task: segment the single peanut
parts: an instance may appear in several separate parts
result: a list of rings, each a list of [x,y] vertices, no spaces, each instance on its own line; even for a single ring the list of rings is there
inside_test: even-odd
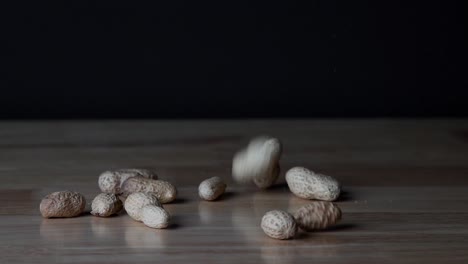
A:
[[[170,216],[168,212],[164,209],[161,207],[153,205],[145,205],[141,210],[141,219],[144,224],[149,227],[154,228],[161,229],[165,228],[169,226]]]
[[[152,205],[156,206],[161,207],[161,205],[155,193],[146,193],[136,192],[138,193],[133,193],[129,195],[125,201],[124,206],[125,209],[128,215],[132,218],[137,221],[141,221],[141,210],[144,206],[148,205]]]
[[[269,187],[274,184],[278,177],[280,172],[279,161],[282,150],[281,142],[276,138],[261,136],[251,140],[248,146],[236,153],[233,159],[232,174],[235,181],[239,183],[247,183],[252,182],[260,188],[264,189]]]
[[[203,199],[208,201],[212,201],[217,199],[218,198],[225,192],[226,186],[226,185],[220,177],[213,177],[208,179],[207,179],[200,183],[198,190],[199,190],[199,196]]]
[[[82,214],[84,210],[86,205],[86,201],[83,195],[77,192],[67,191],[58,191],[50,194],[43,198],[40,204],[40,212],[44,218],[63,217],[74,217]]]
[[[295,212],[293,214],[297,224],[304,230],[309,231],[325,229],[337,223],[341,218],[342,213],[339,207],[335,204],[331,202],[323,201],[315,201],[300,208]]]
[[[292,238],[296,235],[298,227],[292,215],[284,211],[278,210],[273,210],[266,213],[263,217],[261,223],[261,227],[265,233],[267,235],[272,238],[279,239],[288,239]]]
[[[297,196],[306,199],[311,199],[329,201],[334,201],[339,197],[340,193],[340,186],[339,182],[335,179],[333,177],[313,172],[303,167],[295,167],[286,172],[286,180],[290,190]]]
[[[171,202],[176,199],[177,193],[177,189],[170,183],[166,181],[159,180],[155,180],[141,177],[131,177],[125,181],[122,185],[121,189],[123,198],[131,194],[136,192],[153,193],[156,195],[160,203],[167,203]]]
[[[91,214],[95,216],[106,217],[119,213],[122,209],[123,208],[122,201],[114,194],[104,193],[100,193],[102,194],[97,195],[92,202],[91,207],[92,209]]]
[[[102,173],[99,177],[98,184],[102,192],[106,193],[110,193],[119,194],[121,191],[121,187],[124,181],[131,177],[142,177],[152,179],[158,179],[157,175],[153,172],[149,170],[145,169],[119,169],[121,170],[110,171],[106,171]]]

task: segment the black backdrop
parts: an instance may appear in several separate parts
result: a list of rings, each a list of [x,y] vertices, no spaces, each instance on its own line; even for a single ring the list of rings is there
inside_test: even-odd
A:
[[[127,1],[92,2],[84,1],[64,1],[52,4],[39,1],[4,1],[1,5],[1,39],[0,118],[104,118],[279,117],[355,117],[390,116],[468,116],[466,10],[463,1],[211,1],[187,1],[155,1],[150,5]]]

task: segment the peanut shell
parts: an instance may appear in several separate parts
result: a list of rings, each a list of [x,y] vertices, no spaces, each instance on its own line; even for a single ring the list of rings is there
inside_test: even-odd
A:
[[[329,201],[334,201],[339,197],[341,189],[339,182],[335,179],[333,177],[317,173],[314,172],[303,167],[294,167],[289,170],[286,174],[286,181],[288,185],[290,190],[297,196],[306,199],[311,199]]]
[[[252,182],[260,188],[264,189],[269,187],[275,183],[279,175],[279,161],[282,150],[281,142],[276,138],[261,136],[251,140],[248,146],[236,153],[233,159],[232,174],[235,181],[239,183],[247,183]]]
[[[129,195],[125,201],[124,206],[125,209],[128,215],[132,218],[137,221],[141,221],[141,210],[144,206],[148,205],[152,205],[156,206],[161,207],[161,205],[156,195],[152,193],[146,193],[136,192],[138,193],[133,193]]]
[[[325,229],[337,223],[341,218],[342,214],[340,208],[335,204],[331,202],[323,201],[315,201],[311,203],[303,206],[298,209],[293,215],[297,223],[301,229],[308,231],[320,230]]]
[[[82,214],[84,210],[86,205],[86,201],[83,195],[77,192],[67,191],[58,191],[50,194],[43,198],[40,204],[40,212],[44,218],[63,217],[74,217]]]
[[[104,193],[100,193],[102,194],[97,195],[92,202],[91,207],[92,209],[91,214],[95,216],[106,217],[119,213],[122,210],[123,206],[122,201],[114,194]]]
[[[177,193],[177,189],[170,183],[166,181],[159,180],[155,180],[141,177],[131,177],[125,181],[122,185],[122,196],[126,197],[131,194],[136,192],[153,193],[156,195],[160,203],[167,203],[171,202],[176,199]]]
[[[220,177],[214,177],[207,179],[200,183],[199,188],[199,196],[203,199],[208,201],[212,201],[217,199],[218,198],[225,192],[226,186],[226,185]]]
[[[295,220],[292,215],[284,211],[278,210],[273,210],[266,213],[263,217],[261,223],[261,227],[265,233],[267,235],[272,238],[284,240],[282,239],[288,239],[293,238],[296,234],[298,228]]]
[[[121,186],[128,178],[133,177],[141,177],[153,179],[158,179],[157,175],[153,172],[149,170],[145,169],[136,169],[132,168],[130,169],[121,169],[113,171],[106,171],[102,173],[99,177],[98,184],[102,192],[106,193],[110,193],[119,194],[121,191]]]
[[[170,219],[170,215],[169,214],[166,210],[161,207],[160,207],[153,205],[145,205],[141,210],[141,219],[144,224],[149,227],[154,228],[161,229],[165,228],[169,226]]]

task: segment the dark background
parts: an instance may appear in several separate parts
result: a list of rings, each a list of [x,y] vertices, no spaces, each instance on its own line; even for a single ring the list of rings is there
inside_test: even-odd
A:
[[[51,4],[38,1],[7,1],[1,5],[0,118],[127,118],[312,117],[396,117],[468,116],[466,16],[467,10],[463,1],[208,1],[155,1],[150,5],[125,1],[100,2],[72,1]]]

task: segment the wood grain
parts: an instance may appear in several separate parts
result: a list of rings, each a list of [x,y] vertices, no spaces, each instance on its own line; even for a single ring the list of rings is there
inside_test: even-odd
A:
[[[395,120],[372,119],[368,120],[282,120],[110,121],[0,122],[0,129],[0,229],[0,263],[152,263],[156,262],[183,263],[468,263],[468,120],[457,119]],[[83,192],[89,202],[98,194],[97,177],[105,169],[139,167],[155,169],[161,178],[170,181],[180,188],[177,201],[164,207],[173,215],[173,223],[168,230],[153,230],[129,218],[125,213],[109,218],[94,217],[88,213],[76,218],[64,219],[42,219],[38,209],[40,199],[49,192],[68,189]],[[291,211],[309,202],[292,195],[284,184],[284,171],[297,164],[337,177],[343,184],[345,190],[338,203],[343,212],[343,222],[327,231],[301,234],[296,240],[276,241],[265,236],[260,227],[261,216],[268,210],[277,209]],[[282,178],[274,188],[264,191],[232,184],[230,174],[231,160],[234,152],[246,144],[249,138],[261,134],[269,134],[280,138],[284,145],[284,155],[281,160]],[[196,188],[201,180],[218,175],[228,182],[228,193],[218,202],[201,201]]]

